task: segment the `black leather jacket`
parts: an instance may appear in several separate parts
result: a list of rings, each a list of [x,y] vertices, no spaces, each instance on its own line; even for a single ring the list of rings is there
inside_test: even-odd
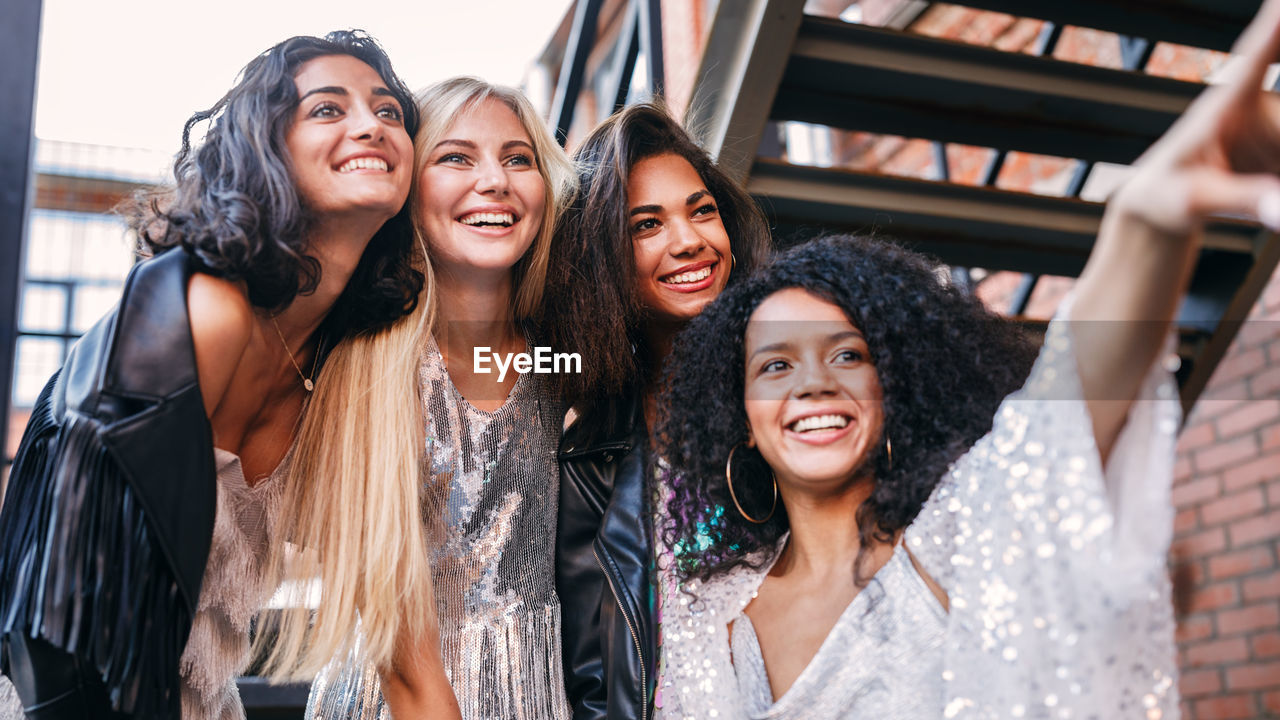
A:
[[[199,387],[186,300],[189,261],[179,249],[135,266],[127,279],[120,306],[85,334],[37,402],[16,457],[0,523],[0,666],[13,680],[30,718],[107,717],[106,703],[143,718],[176,718],[180,715],[178,665],[193,619],[213,532],[216,492],[212,438]]]
[[[608,417],[581,416],[564,434],[559,453],[561,473],[557,550],[557,589],[562,605],[566,687],[575,720],[606,718],[610,720],[648,720],[653,714],[652,702],[656,665],[656,639],[651,607],[652,515],[645,476],[648,442],[637,396],[616,404]]]

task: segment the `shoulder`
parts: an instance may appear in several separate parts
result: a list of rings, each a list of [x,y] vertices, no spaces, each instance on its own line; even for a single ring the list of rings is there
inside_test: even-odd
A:
[[[240,284],[198,272],[192,274],[187,287],[187,304],[200,384],[207,411],[211,413],[221,399],[251,339],[255,320],[253,308]]]

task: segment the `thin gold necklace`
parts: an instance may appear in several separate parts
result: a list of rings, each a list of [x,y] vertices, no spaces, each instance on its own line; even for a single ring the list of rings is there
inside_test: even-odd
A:
[[[313,366],[310,377],[303,374],[287,344],[274,316],[271,319],[276,332],[283,345],[290,360],[303,383],[305,390],[309,393],[314,390],[314,384],[313,380],[318,366],[319,346],[317,346],[315,355],[313,361]]]

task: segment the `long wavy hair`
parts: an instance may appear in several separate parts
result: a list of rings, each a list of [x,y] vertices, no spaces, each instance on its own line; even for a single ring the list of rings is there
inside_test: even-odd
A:
[[[734,447],[734,489],[741,504],[754,514],[765,515],[773,500],[769,469],[758,450],[739,445],[748,439],[744,402],[744,338],[749,318],[764,300],[782,289],[801,288],[838,306],[865,337],[884,394],[884,433],[892,442],[891,464],[882,437],[872,459],[875,488],[855,513],[861,545],[855,566],[855,581],[864,584],[863,562],[875,545],[889,542],[914,519],[949,465],[991,428],[994,413],[1005,396],[1022,385],[1034,360],[1035,348],[1015,325],[987,310],[978,300],[941,277],[938,263],[888,242],[865,237],[829,236],[796,247],[738,285],[725,291],[675,340],[662,395],[656,434],[659,454],[670,464],[663,477],[669,486],[668,524],[659,530],[668,547],[678,548],[676,570],[682,578],[708,579],[757,558],[766,560],[790,524],[783,502],[768,521],[758,525],[744,519],[734,507],[725,477],[726,460]]]
[[[269,574],[286,576],[300,588],[319,578],[319,604],[312,611],[305,596],[296,596],[271,629],[260,622],[254,652],[264,659],[264,673],[278,679],[310,679],[334,656],[352,648],[358,618],[362,619],[367,657],[381,668],[391,666],[397,641],[423,636],[435,613],[419,503],[422,415],[402,408],[404,397],[415,397],[416,351],[372,355],[363,351],[375,337],[393,336],[401,347],[416,347],[426,319],[411,310],[431,297],[424,254],[414,237],[407,207],[375,232],[345,289],[322,324],[320,334],[332,348],[319,374],[290,456],[279,536],[288,540],[272,548]],[[407,133],[417,132],[419,116],[410,93],[375,40],[360,31],[336,31],[324,37],[291,37],[268,50],[245,66],[236,85],[211,108],[194,114],[184,127],[182,147],[175,162],[175,187],[139,196],[123,210],[145,249],[155,253],[179,245],[193,257],[200,272],[244,282],[251,304],[271,314],[288,306],[298,295],[312,291],[319,281],[320,263],[307,253],[312,216],[296,189],[285,139],[299,101],[294,77],[304,63],[323,56],[349,55],[371,66],[401,105]],[[193,130],[206,121],[210,124],[202,142],[193,144]],[[383,422],[397,431],[382,432]]]
[[[432,150],[444,137],[450,126],[461,116],[477,107],[488,99],[496,99],[512,110],[531,139],[536,157],[536,164],[545,186],[543,219],[532,246],[513,268],[513,320],[518,323],[530,321],[541,314],[553,236],[577,185],[573,165],[531,103],[519,90],[491,83],[475,77],[459,76],[439,82],[420,91],[416,97],[418,108],[425,120],[414,137],[416,173],[421,172]],[[416,182],[408,200],[415,218],[415,228],[421,228],[417,215],[421,201]],[[423,238],[430,252],[430,238]]]
[[[320,279],[320,262],[308,254],[308,230],[314,218],[298,192],[285,140],[300,100],[294,78],[301,65],[320,56],[349,55],[373,67],[403,109],[404,127],[411,137],[418,131],[419,117],[410,92],[393,70],[389,58],[374,39],[358,30],[333,31],[324,37],[299,36],[285,40],[258,56],[242,70],[236,84],[209,109],[194,113],[184,126],[181,149],[174,160],[174,186],[141,193],[121,210],[139,238],[144,252],[156,253],[180,245],[197,261],[199,271],[245,283],[251,304],[269,311],[282,310],[298,295],[313,291]],[[407,206],[375,233],[342,294],[326,318],[324,332],[331,340],[387,324],[410,311],[425,283],[421,271],[411,262],[414,240]],[[208,122],[202,142],[193,144],[193,131]]]
[[[731,288],[763,261],[770,249],[770,234],[765,216],[744,189],[720,170],[708,154],[695,143],[659,100],[626,107],[598,125],[575,151],[580,186],[553,247],[548,286],[547,315],[555,320],[547,337],[557,351],[578,352],[582,358],[582,373],[560,375],[561,391],[569,403],[583,412],[629,391],[643,381],[650,368],[657,364],[645,337],[646,314],[640,302],[629,217],[628,182],[632,169],[642,160],[670,152],[689,161],[714,197],[736,261],[728,281]]]

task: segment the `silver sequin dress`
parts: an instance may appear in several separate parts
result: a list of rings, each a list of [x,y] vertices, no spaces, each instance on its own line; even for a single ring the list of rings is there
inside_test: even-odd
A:
[[[695,604],[668,579],[663,582],[665,675],[661,680],[664,718],[877,718],[1140,718],[1160,720],[1178,717],[1174,627],[1166,559],[1172,532],[1171,477],[1179,410],[1171,377],[1158,366],[1149,374],[1104,472],[1094,442],[1090,418],[1081,393],[1067,322],[1069,299],[1047,332],[1045,345],[1026,385],[1001,403],[991,432],[954,463],[905,534],[905,546],[949,595],[950,612],[940,617],[928,604],[928,589],[906,575],[915,573],[901,547],[845,614],[792,688],[805,698],[793,703],[789,691],[774,704],[763,668],[749,661],[758,648],[748,636],[730,638],[726,623],[737,618],[763,580],[764,571],[737,570],[689,588],[702,600]],[[912,663],[903,648],[920,652],[904,681],[904,667]]]
[[[503,406],[491,414],[475,409],[455,388],[433,340],[419,367],[423,399],[427,412],[427,444],[434,480],[426,495],[427,516],[440,518],[440,527],[429,527],[444,665],[465,720],[558,720],[569,717],[561,660],[560,603],[555,593],[554,550],[559,477],[556,453],[564,412],[562,404],[551,397],[544,376],[521,374]],[[312,687],[305,717],[311,719],[366,718],[391,719],[382,697],[377,669],[358,660],[356,651],[319,676]]]

